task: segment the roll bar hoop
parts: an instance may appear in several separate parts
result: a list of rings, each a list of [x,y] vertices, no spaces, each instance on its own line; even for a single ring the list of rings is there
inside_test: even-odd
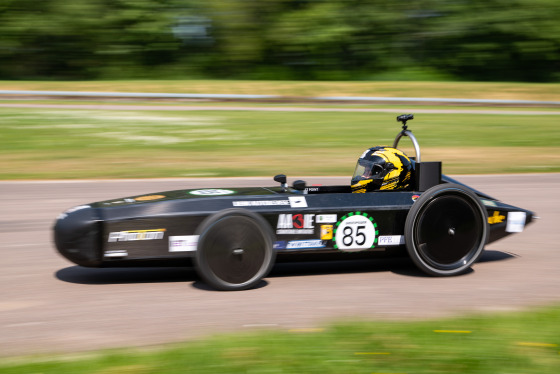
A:
[[[421,158],[420,147],[415,137],[410,130],[408,130],[406,122],[410,120],[414,119],[413,114],[406,114],[397,116],[397,122],[403,122],[402,130],[395,139],[393,144],[393,148],[397,148],[400,139],[404,136],[406,136],[410,138],[413,144],[415,151],[415,161],[420,164]]]

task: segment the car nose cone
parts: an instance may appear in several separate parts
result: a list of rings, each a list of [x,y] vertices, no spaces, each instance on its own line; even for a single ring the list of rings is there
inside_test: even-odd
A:
[[[54,241],[57,249],[60,254],[71,261],[79,265],[86,266],[99,266],[101,262],[101,245],[100,238],[101,228],[97,210],[86,205],[73,208],[60,215],[54,225]]]

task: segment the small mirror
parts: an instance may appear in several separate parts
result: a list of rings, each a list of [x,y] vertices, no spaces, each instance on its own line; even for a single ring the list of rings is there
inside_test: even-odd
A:
[[[274,176],[274,181],[278,182],[279,183],[283,184],[287,183],[287,179],[286,175],[282,174],[281,174]]]
[[[296,190],[301,191],[305,190],[306,186],[306,182],[302,180],[295,180],[293,184],[293,188]]]

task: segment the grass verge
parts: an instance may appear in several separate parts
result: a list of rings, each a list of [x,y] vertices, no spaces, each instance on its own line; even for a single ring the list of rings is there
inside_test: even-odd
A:
[[[366,148],[376,145],[391,145],[399,129],[394,117],[403,110],[390,113],[338,112],[287,112],[215,111],[209,110],[185,111],[73,109],[0,108],[0,179],[47,179],[112,178],[270,176],[282,172],[292,176],[350,175],[357,159]],[[560,172],[560,129],[555,116],[546,115],[458,114],[434,114],[422,113],[409,123],[422,147],[422,160],[443,160],[445,174],[485,173]],[[405,138],[399,146],[411,155],[415,154]]]
[[[119,349],[96,352],[87,355],[69,356],[29,357],[14,359],[0,359],[0,371],[4,374],[27,373],[84,373],[121,373],[138,374],[161,373],[335,373],[494,373],[523,373],[556,374],[560,363],[560,305],[520,312],[472,316],[439,320],[404,322],[344,322],[317,329],[276,330],[215,336],[200,341],[169,345],[152,349]]]

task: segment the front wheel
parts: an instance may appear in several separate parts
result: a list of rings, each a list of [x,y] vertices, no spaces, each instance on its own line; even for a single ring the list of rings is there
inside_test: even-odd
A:
[[[420,196],[408,213],[405,225],[405,240],[408,253],[416,265],[425,273],[436,276],[449,276],[461,274],[468,270],[472,264],[478,260],[487,241],[488,235],[487,213],[485,208],[476,195],[468,189],[458,184],[442,184],[430,188]]]
[[[200,235],[195,260],[196,269],[200,276],[211,286],[219,290],[242,290],[254,287],[266,276],[274,264],[275,254],[273,247],[274,235],[269,225],[261,216],[243,209],[229,209],[211,216],[202,223],[198,231]]]

